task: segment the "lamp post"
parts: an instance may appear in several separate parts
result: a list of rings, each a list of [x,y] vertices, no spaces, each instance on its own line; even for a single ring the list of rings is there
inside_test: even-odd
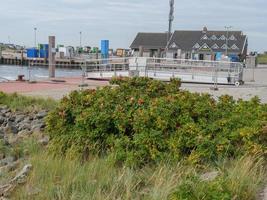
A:
[[[37,37],[37,28],[35,26],[34,31],[34,47],[37,47],[37,41],[36,43]]]
[[[82,48],[82,31],[80,31],[80,48]]]
[[[226,52],[225,53],[227,57],[228,55],[228,44],[229,34],[229,30],[233,27],[231,26],[225,26],[226,32],[227,30],[226,43]]]

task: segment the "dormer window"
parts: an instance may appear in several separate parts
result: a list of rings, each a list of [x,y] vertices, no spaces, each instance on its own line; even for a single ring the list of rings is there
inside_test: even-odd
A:
[[[205,35],[200,39],[203,40],[208,40],[209,39],[207,35]]]
[[[219,46],[216,44],[215,43],[212,47],[212,49],[219,49]]]
[[[178,47],[176,43],[174,41],[170,46],[170,48],[177,48]]]
[[[216,35],[212,35],[211,38],[211,40],[217,40],[217,36]]]
[[[193,49],[199,49],[200,47],[200,46],[197,42],[193,47]]]
[[[234,35],[230,35],[232,36],[228,39],[233,41],[236,40],[235,36]]]
[[[239,50],[239,49],[236,44],[233,44],[231,48],[231,49],[235,50]]]
[[[226,37],[223,35],[218,39],[222,40],[226,40]]]
[[[201,48],[202,49],[210,49],[210,48],[206,43],[202,45]]]
[[[229,49],[229,47],[225,44],[220,48],[223,49]]]

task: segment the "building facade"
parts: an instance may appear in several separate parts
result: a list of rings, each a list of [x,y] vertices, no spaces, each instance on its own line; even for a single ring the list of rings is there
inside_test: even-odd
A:
[[[248,41],[247,36],[242,33],[242,31],[210,31],[205,27],[200,31],[175,31],[172,35],[169,41],[167,41],[167,33],[138,33],[135,39],[130,47],[134,52],[135,56],[140,54],[140,48],[144,57],[164,57],[182,59],[207,60],[221,60],[226,56],[232,61],[243,61],[247,54],[248,45]]]

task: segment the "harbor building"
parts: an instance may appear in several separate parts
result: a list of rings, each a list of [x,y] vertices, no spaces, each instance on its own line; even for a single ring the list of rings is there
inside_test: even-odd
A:
[[[227,56],[233,61],[242,61],[246,58],[248,47],[248,40],[246,35],[244,35],[242,31],[211,31],[204,27],[203,30],[197,31],[174,31],[171,36],[168,42],[168,33],[138,33],[136,37],[132,43],[130,47],[133,51],[135,56],[142,54],[142,56],[147,57],[164,57],[182,59],[205,60],[221,60],[223,56]]]

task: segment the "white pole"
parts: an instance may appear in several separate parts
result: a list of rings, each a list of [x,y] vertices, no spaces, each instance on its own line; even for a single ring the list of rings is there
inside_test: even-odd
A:
[[[80,31],[80,49],[82,46],[82,31]]]
[[[37,28],[35,26],[34,31],[34,47],[37,47]]]
[[[225,26],[226,32],[227,30],[226,43],[226,55],[225,56],[229,55],[228,54],[228,41],[229,37],[228,39],[229,35],[229,30],[233,27],[231,26]]]

